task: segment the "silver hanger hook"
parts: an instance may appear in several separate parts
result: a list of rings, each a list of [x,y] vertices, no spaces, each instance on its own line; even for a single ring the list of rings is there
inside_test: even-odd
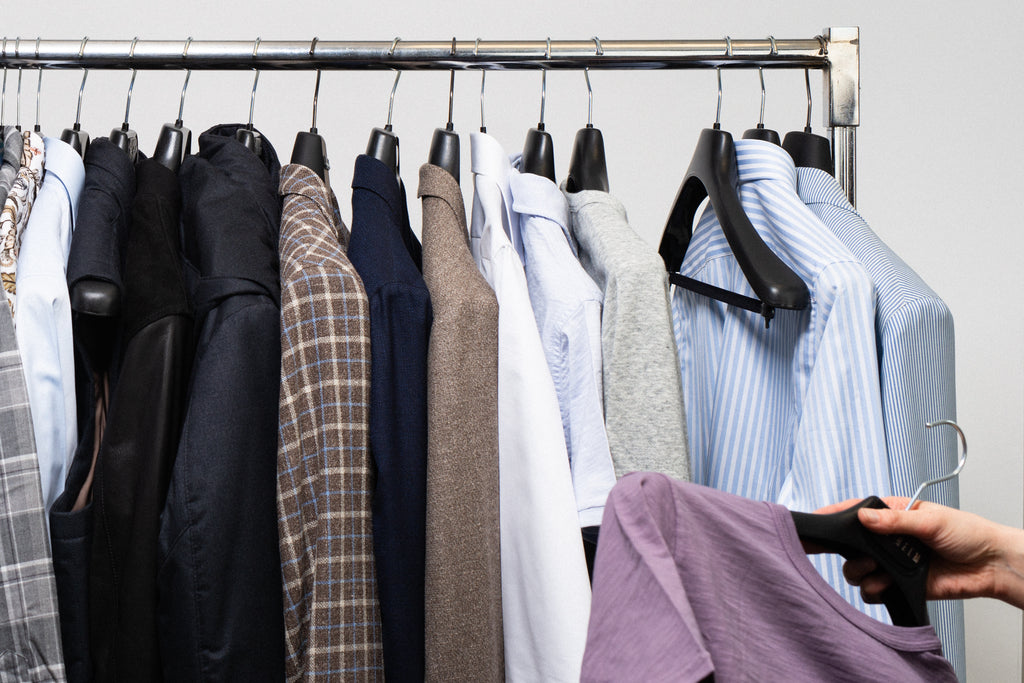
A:
[[[812,99],[809,75],[809,69],[805,68],[804,70],[805,80],[805,85],[807,100],[807,106],[806,123],[804,132],[811,133],[812,131],[811,127],[812,111]]]
[[[396,70],[396,74],[390,94],[387,121],[385,126],[385,130],[390,131],[392,130],[392,115],[395,96],[400,78],[402,73],[401,70]],[[401,40],[400,37],[395,37],[388,52],[388,57],[392,57],[399,41]]]
[[[257,88],[260,75],[260,69],[254,66],[255,74],[251,93],[250,110],[248,124],[250,131],[253,127],[254,107]],[[255,61],[256,59],[261,39],[258,35],[254,42],[254,48],[252,56]]]
[[[951,472],[941,477],[923,482],[919,485],[909,503],[905,509],[910,510],[918,499],[925,488],[948,480],[958,476],[965,466],[967,455],[967,443],[966,438],[962,430],[954,421],[944,419],[926,423],[925,427],[930,429],[934,427],[943,425],[950,426],[956,431],[962,446],[962,451],[955,469]]]
[[[6,53],[7,37],[3,36],[3,43],[2,51],[5,62],[3,72],[2,93],[0,96],[0,124],[1,126],[5,118],[6,86],[7,82],[8,69],[6,63]]]
[[[584,74],[588,91],[588,118],[587,127],[589,128],[593,127],[592,121],[593,105],[593,92],[589,75],[589,67],[584,67]],[[599,56],[603,55],[603,49],[599,39],[596,35],[591,38],[595,43],[595,56]]]
[[[309,132],[316,133],[317,129],[316,125],[317,117],[318,96],[320,87],[322,70],[318,67],[313,98],[312,117],[312,126]],[[311,42],[309,53],[310,60],[314,59],[316,43],[319,41],[318,37],[314,37]]]
[[[35,117],[34,132],[39,133],[41,129],[39,121],[41,92],[41,81],[43,70],[42,66],[40,64],[38,69]],[[38,63],[39,57],[39,53],[40,37],[37,37],[35,45],[35,57]]]
[[[17,104],[16,113],[16,126],[17,130],[21,131],[20,119],[21,107],[21,90],[23,68],[19,65],[18,70]],[[16,38],[15,53],[16,58],[20,58],[20,36]]]
[[[717,85],[717,99],[716,118],[713,128],[718,131],[721,128],[720,119],[722,105],[723,93],[721,71],[721,67],[716,67]],[[729,36],[725,36],[726,46],[725,57],[731,57],[733,53],[731,39]]]
[[[77,131],[80,127],[80,119],[85,86],[88,75],[88,68],[83,68],[83,77],[81,82],[76,113],[74,128]],[[82,60],[84,56],[84,51],[86,44],[89,39],[86,35],[82,41],[79,53],[79,59]]]
[[[542,67],[542,84],[541,101],[540,118],[538,126],[538,130],[542,131],[545,130],[544,119],[545,121],[546,91],[546,83],[547,69]],[[550,37],[547,37],[546,42],[547,46],[546,48],[545,59],[550,62],[551,56],[551,42]]]
[[[179,127],[183,126],[183,110],[186,92],[189,84],[191,73],[191,69],[187,67],[185,81],[184,81],[180,98],[179,110],[177,119],[175,125]],[[186,40],[182,56],[182,60],[187,60],[187,56],[188,50],[192,41],[192,37],[190,35]]]
[[[485,119],[484,114],[485,90],[486,69],[481,69],[481,76],[480,101],[480,133],[486,133]],[[480,39],[479,37],[475,39],[474,50],[474,57],[478,57]]]
[[[764,128],[764,117],[766,94],[763,71],[763,67],[758,67],[761,91],[761,101],[758,128]]]
[[[127,131],[129,128],[129,116],[131,103],[132,93],[137,74],[137,68],[132,68],[132,75],[127,93],[125,115],[124,121],[122,125],[122,130]],[[129,63],[133,62],[135,49],[138,40],[138,36],[133,38],[130,48],[129,57]]]
[[[453,121],[454,81],[455,83],[455,70],[454,68],[450,70],[449,103],[448,118],[446,130],[454,130]],[[457,49],[456,37],[453,36],[452,41],[450,54],[453,58],[456,54],[456,47]]]

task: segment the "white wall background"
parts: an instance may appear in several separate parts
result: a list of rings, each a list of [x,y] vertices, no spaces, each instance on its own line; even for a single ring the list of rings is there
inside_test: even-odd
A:
[[[378,3],[251,1],[247,3],[180,0],[152,4],[126,0],[53,0],[33,8],[2,0],[3,34],[22,37],[25,50],[38,34],[45,38],[172,39],[341,39],[474,39],[602,38],[811,37],[827,26],[861,26],[863,108],[859,135],[859,207],[877,232],[946,299],[956,317],[959,421],[969,436],[972,456],[961,481],[962,507],[1006,524],[1021,525],[1024,440],[1024,371],[1021,345],[1024,322],[1024,237],[1020,228],[1020,192],[1024,184],[1018,115],[1024,108],[1015,29],[1023,28],[1024,5],[1015,1],[854,3],[825,0],[751,3],[727,0],[697,4],[666,0],[624,4],[621,0],[476,2],[390,0]],[[612,191],[623,200],[638,231],[655,247],[699,131],[713,121],[716,79],[713,72],[593,72],[595,125],[604,131]],[[318,120],[334,166],[332,181],[343,208],[348,203],[352,164],[372,128],[385,122],[391,74],[330,72],[323,74]],[[432,130],[446,121],[448,73],[405,73],[395,103],[394,126],[402,141],[405,180],[410,190],[413,226],[419,225],[416,169],[425,159]],[[1021,613],[1004,605],[980,600],[967,606],[968,672],[973,681],[1021,681]],[[296,131],[309,126],[313,74],[266,72],[260,81],[255,122],[287,160]],[[536,72],[504,72],[488,75],[487,127],[510,150],[518,148],[539,114],[539,76]],[[246,120],[251,74],[195,72],[184,111],[186,124],[197,133],[216,123]],[[581,73],[549,74],[547,124],[555,140],[559,176],[564,175],[575,130],[586,122],[586,91]],[[135,88],[131,119],[145,151],[152,148],[161,124],[176,117],[181,73],[140,72]],[[96,71],[88,78],[82,127],[99,137],[120,123],[129,72]],[[804,108],[802,71],[769,71],[766,125],[784,132],[802,127]],[[726,71],[723,127],[737,134],[757,122],[759,92],[756,71]],[[45,133],[56,134],[73,122],[79,72],[47,72],[44,78],[41,122]],[[457,74],[455,129],[465,134],[479,126],[479,74]],[[21,120],[32,123],[35,73],[25,72]],[[470,197],[468,134],[463,139],[463,188]],[[815,77],[815,127],[821,133],[820,79]],[[7,121],[14,117],[13,78],[8,80]]]

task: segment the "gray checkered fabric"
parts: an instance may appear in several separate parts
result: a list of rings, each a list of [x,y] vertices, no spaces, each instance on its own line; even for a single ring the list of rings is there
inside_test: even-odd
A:
[[[17,683],[65,680],[55,582],[27,391],[12,318],[3,314],[0,318],[0,683]]]

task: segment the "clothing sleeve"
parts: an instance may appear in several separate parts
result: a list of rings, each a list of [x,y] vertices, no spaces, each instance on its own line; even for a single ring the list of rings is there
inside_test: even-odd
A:
[[[814,359],[797,358],[795,362],[798,381],[804,385],[803,411],[799,416],[790,473],[783,485],[778,502],[793,510],[812,511],[837,500],[874,495],[882,497],[892,494],[883,427],[874,318],[874,285],[861,265],[850,262],[833,264],[823,271],[814,287],[816,294],[809,334],[820,334]]]
[[[655,473],[636,473],[622,478],[608,497],[595,564],[592,605],[581,679],[585,683],[632,680],[654,682],[697,682],[714,672],[714,666],[707,651],[673,556],[677,523],[673,484],[669,478]]]
[[[602,385],[601,333],[601,303],[595,300],[582,302],[566,325],[564,340],[569,377],[569,411],[563,417],[577,506],[582,527],[599,525],[608,493],[616,481],[604,421]]]

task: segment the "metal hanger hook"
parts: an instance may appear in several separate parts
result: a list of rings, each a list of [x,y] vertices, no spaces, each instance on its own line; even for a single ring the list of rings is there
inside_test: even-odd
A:
[[[83,76],[80,87],[77,106],[74,130],[80,130],[80,119],[85,86],[88,75],[88,68],[83,68]],[[79,60],[83,59],[85,46],[89,39],[86,35],[82,41],[79,53]]]
[[[186,92],[189,84],[191,73],[191,68],[186,68],[186,77],[182,89],[180,100],[178,116],[175,125],[179,127],[183,126],[183,110]],[[192,37],[190,35],[186,40],[182,56],[182,60],[187,60],[187,56],[188,50],[192,41]]]
[[[593,125],[592,121],[593,107],[593,92],[589,75],[589,68],[584,66],[584,72],[588,93],[588,116],[587,127],[592,129]],[[600,56],[604,53],[598,36],[591,37],[595,43],[595,56]]]
[[[543,131],[545,130],[545,125],[546,87],[547,68],[542,68],[542,81],[541,102],[540,117],[538,126],[538,130]],[[546,42],[546,48],[545,59],[550,62],[551,56],[551,41],[550,37],[547,37]]]
[[[250,106],[250,110],[248,124],[248,130],[253,128],[254,107],[255,99],[258,83],[260,76],[260,69],[254,66],[255,74],[252,88]],[[256,60],[261,39],[258,35],[254,42],[253,59]]]
[[[454,130],[453,121],[454,84],[455,80],[455,70],[453,67],[450,71],[449,100],[448,119],[446,127],[446,130],[450,131]],[[453,36],[452,41],[450,54],[453,58],[456,54],[456,50],[457,46],[456,37]]]
[[[393,41],[387,54],[389,57],[393,57],[397,46],[401,39],[396,36]]]
[[[126,132],[129,128],[129,114],[130,110],[132,93],[137,74],[137,68],[132,68],[132,75],[127,93],[125,115],[124,121],[122,125],[122,130]],[[132,41],[129,54],[129,62],[134,61],[134,54],[136,45],[138,41],[138,36],[135,36]]]
[[[322,70],[318,67],[316,78],[313,98],[312,117],[312,125],[310,131],[315,134],[317,130],[316,124],[317,118],[317,112],[318,98],[321,81]],[[319,41],[318,37],[314,37],[311,42],[309,53],[310,60],[314,59],[316,43]]]
[[[812,97],[809,76],[809,69],[805,68],[804,70],[805,80],[805,85],[807,100],[807,106],[806,123],[804,132],[808,133],[812,132],[811,126],[812,112]]]
[[[717,85],[717,105],[715,122],[713,128],[718,131],[721,127],[720,120],[723,96],[723,92],[721,72],[721,67],[716,67]],[[725,36],[726,48],[725,57],[731,57],[733,53],[732,48],[731,37]]]
[[[41,129],[39,121],[40,111],[41,87],[41,81],[43,69],[41,64],[38,69],[36,101],[35,116],[34,131],[38,133]],[[38,62],[39,57],[39,53],[40,37],[37,37],[35,48],[35,57]]]
[[[21,90],[23,68],[19,65],[18,70],[17,104],[16,113],[16,127],[20,132],[21,128],[20,122],[21,104]],[[16,58],[20,58],[20,36],[16,38],[15,53]]]
[[[3,76],[2,89],[2,93],[0,93],[0,124],[1,126],[5,118],[6,85],[7,81],[8,69],[6,65],[6,53],[7,37],[4,35],[2,51],[5,62]]]
[[[761,91],[761,101],[758,128],[764,128],[764,117],[766,94],[763,71],[763,67],[758,67]]]
[[[936,426],[951,426],[956,432],[961,443],[962,451],[955,469],[951,472],[938,478],[925,481],[920,484],[914,494],[905,510],[911,510],[925,488],[948,480],[958,476],[965,466],[967,455],[967,443],[966,438],[961,428],[952,420],[944,419],[926,423],[925,427],[930,429]]]
[[[387,120],[385,130],[392,131],[392,115],[395,96],[400,79],[402,74],[402,70],[397,70],[389,98],[389,103]]]
[[[595,43],[596,47],[596,56],[603,56],[603,48],[600,40],[597,36],[593,36],[592,39]]]
[[[485,109],[484,105],[485,101],[485,89],[486,69],[481,69],[481,76],[480,101],[480,133],[486,133],[485,117],[484,114]],[[474,48],[474,57],[478,57],[480,39],[479,37],[475,39]]]

